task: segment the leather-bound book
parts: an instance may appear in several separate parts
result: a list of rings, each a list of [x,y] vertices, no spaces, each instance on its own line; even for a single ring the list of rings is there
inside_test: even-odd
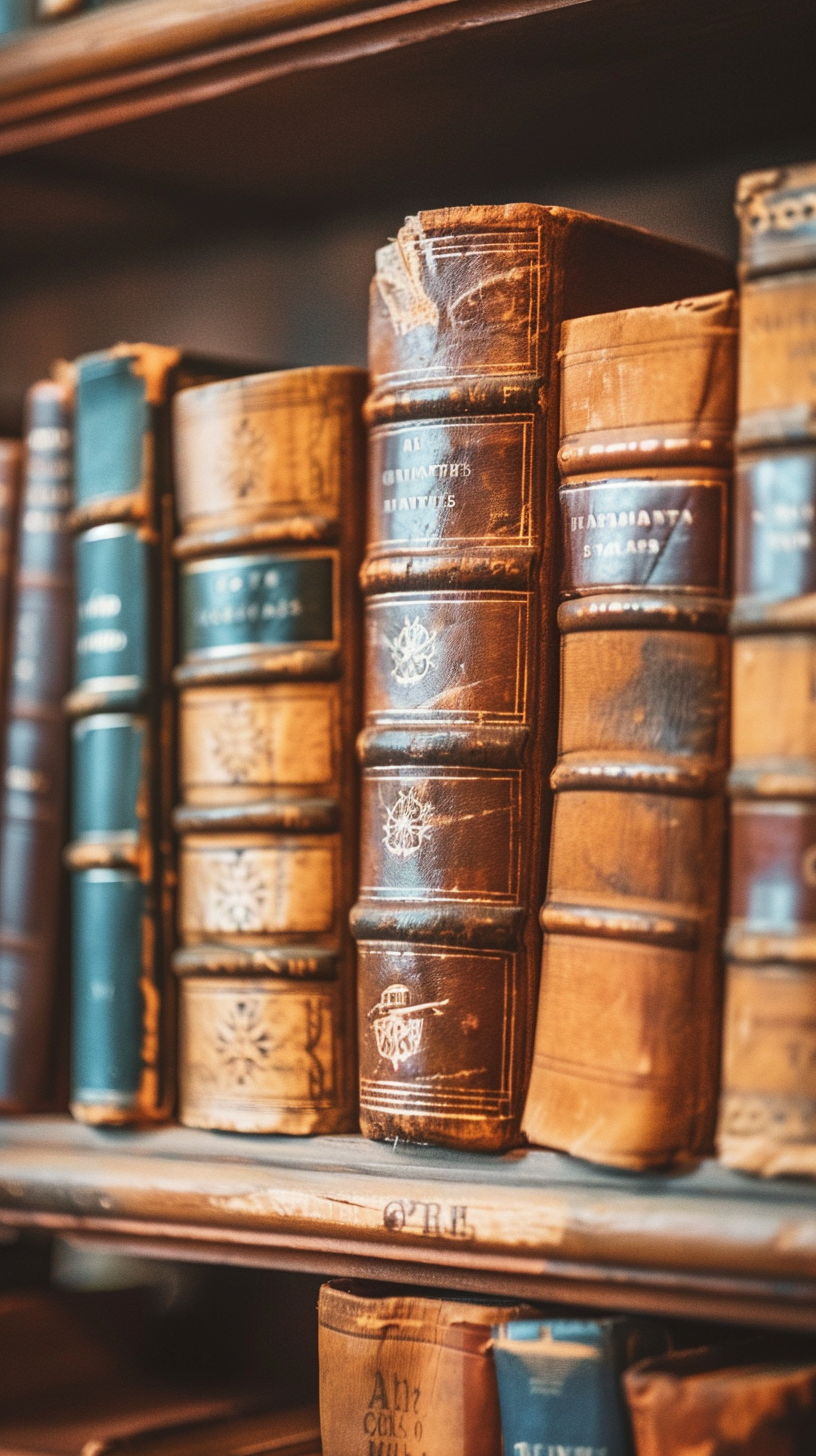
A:
[[[72,840],[66,855],[72,874],[72,1111],[79,1120],[100,1123],[124,1123],[165,1116],[172,1101],[171,1052],[173,1003],[167,975],[174,934],[175,868],[170,817],[175,795],[175,728],[171,678],[176,644],[171,548],[175,528],[169,410],[178,389],[233,372],[228,366],[158,346],[125,344],[76,360],[75,499],[77,622],[75,682],[66,704],[73,720]]]
[[[8,674],[9,640],[9,617],[11,603],[22,473],[23,451],[20,441],[12,439],[0,439],[0,691],[5,692]]]
[[[668,1339],[658,1325],[623,1317],[594,1320],[567,1318],[552,1320],[521,1320],[496,1327],[492,1346],[498,1385],[505,1456],[542,1456],[546,1453],[583,1453],[587,1456],[632,1456],[631,1428],[622,1385],[623,1371],[636,1361],[667,1349]]]
[[[371,374],[368,551],[362,575],[367,602],[360,897],[352,919],[358,947],[361,1124],[367,1136],[497,1149],[516,1143],[531,1051],[540,950],[538,914],[543,894],[550,811],[547,780],[555,745],[558,377],[555,359],[562,318],[637,304],[657,304],[691,290],[727,285],[730,269],[716,258],[601,220],[557,208],[512,205],[435,210],[407,220],[396,240],[379,251],[371,295],[369,350]]]
[[[563,554],[559,754],[551,780],[555,799],[547,895],[541,916],[544,940],[535,1051],[523,1127],[529,1139],[599,1162],[638,1168],[690,1158],[712,1146],[717,1099],[721,1014],[720,942],[722,919],[729,676],[727,538],[736,383],[737,314],[735,294],[727,292],[668,305],[572,320],[562,328],[561,450]]]
[[[816,1447],[816,1363],[806,1355],[792,1358],[785,1337],[736,1341],[729,1346],[677,1352],[642,1361],[624,1374],[624,1384],[634,1430],[636,1456],[765,1456],[811,1456]]]
[[[54,1094],[61,970],[67,971],[62,863],[65,834],[66,727],[61,703],[70,680],[72,657],[72,571],[68,513],[71,502],[72,399],[70,382],[41,381],[30,388],[26,405],[26,447],[8,643],[9,663],[0,794],[0,1108],[5,1112],[32,1110],[47,1103]]]
[[[353,1128],[356,1090],[354,962],[347,918],[357,887],[358,795],[355,749],[361,698],[361,639],[357,576],[362,551],[365,463],[362,412],[367,376],[359,369],[322,367],[284,371],[186,390],[175,401],[179,516],[180,663],[174,676],[180,691],[179,920],[180,947],[174,959],[180,982],[180,1116],[187,1125],[248,1132],[329,1133]]]
[[[816,354],[816,165],[750,175],[741,179],[736,202],[741,225],[741,322],[735,504],[735,560],[731,804],[731,866],[719,1154],[728,1165],[767,1174],[816,1173],[816,717],[813,688],[816,671],[816,375],[811,361]]]
[[[533,1314],[529,1308],[499,1303],[491,1304],[397,1292],[353,1280],[329,1282],[321,1287],[319,1302],[320,1423],[324,1456],[368,1456],[381,1450],[397,1456],[502,1456],[502,1436],[496,1375],[491,1350],[492,1325]]]

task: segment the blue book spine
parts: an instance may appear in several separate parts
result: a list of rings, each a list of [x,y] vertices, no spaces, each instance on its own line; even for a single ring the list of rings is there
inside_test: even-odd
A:
[[[622,1318],[605,1320],[518,1321],[494,1328],[493,1348],[501,1411],[504,1456],[633,1456],[632,1438],[621,1379],[623,1369],[635,1360],[666,1347],[660,1328]]]

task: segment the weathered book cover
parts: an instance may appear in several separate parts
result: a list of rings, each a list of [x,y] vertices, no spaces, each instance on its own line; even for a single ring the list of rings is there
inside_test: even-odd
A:
[[[354,1280],[330,1282],[321,1287],[319,1302],[320,1421],[324,1456],[371,1456],[371,1451],[397,1456],[502,1456],[502,1438],[496,1375],[490,1348],[492,1325],[533,1313],[523,1306],[404,1294]]]
[[[736,376],[737,315],[735,294],[728,292],[671,304],[573,320],[562,328],[562,443],[560,452],[563,552],[559,753],[551,780],[555,800],[547,895],[541,916],[545,940],[533,1067],[523,1124],[528,1139],[599,1162],[637,1168],[691,1158],[711,1148],[716,1114],[721,1018],[720,940],[722,920],[729,672],[727,554]]]
[[[62,700],[70,680],[72,587],[68,513],[71,502],[72,393],[69,382],[40,381],[29,390],[26,406],[25,460],[8,640],[9,668],[2,755],[2,783],[0,803],[0,1107],[5,1111],[24,1111],[43,1106],[54,1095],[59,971],[67,969],[61,859],[65,836],[67,747]],[[12,555],[7,536],[3,554]]]
[[[620,1316],[601,1320],[573,1319],[515,1321],[496,1327],[492,1344],[500,1401],[504,1456],[540,1456],[565,1453],[575,1456],[632,1456],[633,1448],[630,1423],[622,1384],[622,1371],[639,1359],[666,1350],[668,1341],[658,1326]]]
[[[88,1122],[128,1122],[165,1116],[172,1102],[171,1055],[173,1004],[167,972],[175,934],[175,867],[170,818],[175,795],[175,724],[171,677],[176,645],[171,550],[174,514],[169,405],[177,389],[237,371],[229,366],[153,345],[124,344],[76,360],[75,485],[74,511],[77,618],[75,681],[66,703],[73,720],[72,840],[66,855],[72,872],[73,1020],[71,1105],[74,1116]]]
[[[360,895],[352,922],[358,945],[361,1124],[367,1136],[496,1149],[517,1142],[531,1051],[540,950],[539,920],[549,828],[548,776],[555,740],[558,376],[555,360],[561,320],[576,314],[665,301],[685,292],[727,285],[730,269],[722,261],[614,224],[556,208],[514,205],[436,210],[408,219],[395,241],[380,251],[371,292],[369,354],[371,373],[368,553],[363,570],[366,640]]]
[[[179,515],[180,662],[176,670],[180,718],[179,892],[180,1060],[180,1114],[188,1125],[249,1132],[328,1133],[353,1128],[356,1091],[354,960],[347,918],[357,887],[358,791],[355,751],[361,696],[361,651],[357,577],[362,549],[365,372],[348,368],[310,368],[237,379],[182,392],[175,401]]]
[[[718,1137],[719,1156],[729,1165],[767,1174],[816,1173],[816,717],[812,684],[816,670],[816,378],[811,361],[816,350],[816,234],[813,219],[816,165],[750,175],[741,179],[736,200],[742,235],[738,445],[736,477],[732,767],[731,776],[731,865],[722,1095]]]
[[[816,1448],[816,1364],[806,1355],[791,1359],[785,1337],[735,1341],[732,1345],[679,1352],[643,1361],[624,1374],[624,1384],[634,1430],[637,1456],[738,1456],[810,1456]]]

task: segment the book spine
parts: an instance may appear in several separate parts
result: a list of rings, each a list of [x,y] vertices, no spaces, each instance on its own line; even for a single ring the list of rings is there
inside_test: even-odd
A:
[[[53,1098],[60,968],[65,959],[59,920],[64,904],[61,861],[65,832],[66,729],[61,703],[70,678],[73,591],[68,513],[71,501],[72,397],[68,385],[43,381],[30,389],[26,411],[26,451],[9,640],[9,682],[3,752],[2,805],[0,809],[0,1106],[4,1112],[32,1110]]]
[[[174,510],[164,440],[170,419],[164,392],[175,352],[135,346],[77,360],[76,485],[74,511],[77,618],[74,686],[66,702],[72,716],[72,840],[65,854],[72,875],[73,1001],[71,1110],[80,1121],[122,1124],[164,1116],[170,1094],[167,1056],[169,1005],[165,967],[172,935],[173,867],[169,818],[172,805],[173,725],[169,688],[173,625],[168,573]]]
[[[564,343],[563,413],[589,396],[601,417],[603,400],[625,398],[638,425],[642,401],[628,387],[640,371],[638,355],[659,355],[668,429],[652,421],[654,463],[644,467],[640,445],[625,459],[623,419],[615,468],[573,474],[573,459],[591,460],[570,438],[561,453],[564,577],[558,624],[561,631],[561,713],[548,888],[540,918],[545,932],[535,1051],[523,1126],[530,1140],[603,1163],[639,1169],[697,1155],[711,1145],[715,1112],[720,1018],[719,944],[723,882],[729,667],[726,543],[730,470],[708,463],[714,452],[697,428],[683,429],[676,407],[697,334],[711,345],[692,372],[708,382],[696,395],[711,405],[711,359],[721,348],[726,417],[706,421],[727,459],[735,381],[733,295],[719,295],[715,324],[709,325],[707,308],[686,307],[691,341],[670,331],[677,326],[675,310],[644,310],[652,338],[604,347],[614,324],[598,318],[597,376],[586,396],[582,354]],[[685,459],[663,466],[654,442],[666,436],[686,439]]]
[[[351,1129],[355,1105],[354,972],[348,918],[357,878],[357,780],[354,750],[360,695],[359,617],[356,603],[363,505],[362,371],[315,368],[232,381],[182,393],[176,406],[179,495],[184,535],[178,540],[181,658],[174,677],[179,688],[181,801],[174,818],[181,837],[179,871],[180,1077],[181,1119],[190,1126],[273,1133],[328,1133]]]
[[[804,206],[812,194],[814,178],[782,173],[746,178],[738,196],[743,235],[740,364],[740,408],[737,437],[732,767],[730,778],[732,846],[722,1093],[718,1137],[719,1156],[726,1164],[767,1174],[813,1172],[816,1168],[816,881],[816,721],[813,714],[812,683],[816,657],[816,534],[816,432],[813,425],[816,387],[808,360],[816,344],[816,261]]]
[[[534,789],[546,752],[550,689],[545,622],[549,614],[544,560],[546,423],[541,407],[542,312],[545,308],[547,238],[539,227],[480,233],[477,218],[471,229],[431,236],[404,229],[399,243],[380,251],[372,292],[368,552],[362,574],[365,603],[365,662],[360,895],[351,921],[358,944],[361,1124],[367,1136],[499,1149],[517,1140],[539,950],[536,914],[548,813],[547,797]],[[506,335],[477,302],[500,274],[503,284],[501,318],[509,321]],[[451,324],[446,302],[463,295],[469,283],[474,312]],[[418,343],[434,314],[436,356],[424,362]]]

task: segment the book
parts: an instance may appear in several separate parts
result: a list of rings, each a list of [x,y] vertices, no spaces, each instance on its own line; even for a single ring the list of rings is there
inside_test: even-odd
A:
[[[170,403],[179,388],[238,371],[234,367],[155,345],[123,344],[76,360],[75,479],[74,523],[77,614],[75,681],[65,703],[72,718],[72,825],[66,859],[72,874],[72,1113],[81,1120],[96,1123],[123,1123],[165,1117],[173,1099],[171,1059],[174,1011],[168,971],[175,933],[175,862],[170,818],[175,797],[175,720],[171,678],[176,644],[171,547],[175,524],[170,433]]]
[[[631,1428],[622,1385],[624,1368],[648,1355],[665,1352],[669,1340],[659,1326],[621,1316],[597,1320],[566,1318],[546,1321],[534,1320],[516,1321],[495,1327],[492,1346],[498,1385],[505,1456],[546,1456],[564,1453],[574,1456],[632,1456]]]
[[[502,1439],[496,1376],[490,1348],[492,1325],[533,1313],[524,1306],[419,1295],[353,1280],[337,1280],[321,1286],[318,1309],[319,1331],[320,1418],[323,1456],[453,1456],[502,1456]]]
[[[723,908],[730,647],[728,639],[729,579],[727,556],[736,375],[737,315],[735,294],[728,292],[565,322],[561,337],[561,504],[563,544],[559,753],[551,781],[555,797],[547,895],[541,914],[544,941],[536,1039],[523,1127],[529,1139],[591,1160],[635,1169],[693,1158],[712,1147],[717,1100],[721,1018],[720,940]]]
[[[20,440],[0,438],[0,690],[5,698],[9,664],[9,621],[17,540],[18,519],[22,478],[23,450]]]
[[[816,379],[810,361],[816,346],[816,253],[811,212],[816,194],[816,165],[751,174],[741,179],[736,197],[741,233],[741,320],[735,497],[735,596],[733,610],[733,712],[731,793],[731,855],[719,1155],[730,1166],[765,1174],[816,1173],[816,730],[812,686],[816,663],[816,544]]]
[[[689,291],[727,286],[731,269],[718,258],[566,209],[519,205],[432,210],[408,219],[394,242],[379,251],[371,293],[369,347],[372,390],[366,408],[370,432],[368,548],[362,574],[366,625],[360,896],[352,917],[358,952],[361,1126],[366,1136],[498,1149],[517,1143],[532,1044],[549,818],[547,776],[554,754],[556,715],[555,565],[557,554],[555,466],[558,443],[558,376],[555,361],[561,319],[577,314],[665,301]]]
[[[354,960],[347,919],[357,886],[357,785],[355,741],[360,709],[361,649],[357,576],[362,548],[365,460],[361,412],[367,376],[360,369],[323,367],[284,371],[183,390],[174,403],[179,515],[180,662],[175,672],[180,712],[179,899],[180,946],[173,962],[180,979],[180,1117],[187,1125],[248,1132],[329,1133],[353,1128],[356,1091]]]
[[[624,1374],[624,1385],[635,1434],[636,1456],[732,1456],[810,1456],[816,1447],[816,1363],[804,1353],[793,1359],[789,1338],[780,1335],[738,1340],[729,1345],[676,1352],[640,1362]]]
[[[72,451],[72,390],[65,377],[58,381],[42,380],[29,390],[26,403],[24,468],[8,630],[9,669],[2,742],[2,784],[0,788],[0,1109],[4,1112],[31,1111],[54,1099],[60,1013],[67,970],[62,854],[66,832],[67,735],[62,703],[71,675],[73,583],[68,515],[71,503]],[[2,524],[4,557],[10,557],[7,515]]]

